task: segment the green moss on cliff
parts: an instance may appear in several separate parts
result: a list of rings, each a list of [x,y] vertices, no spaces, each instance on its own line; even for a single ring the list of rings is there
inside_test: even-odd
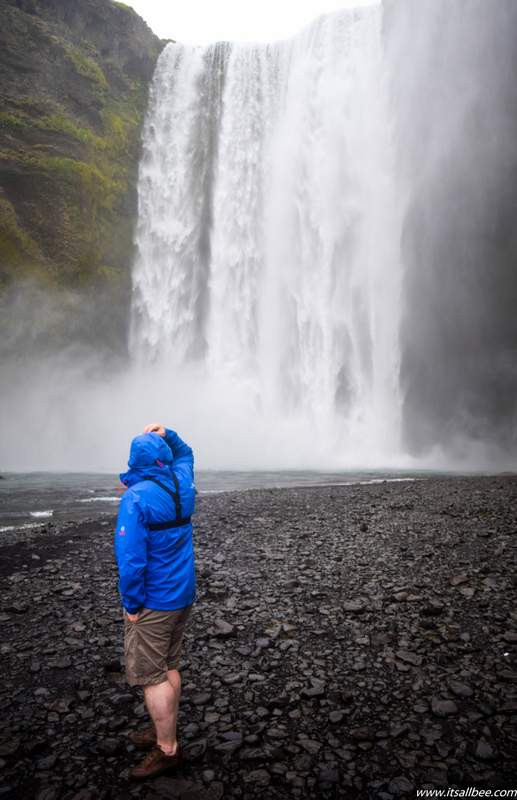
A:
[[[102,139],[90,129],[79,126],[69,117],[62,113],[57,113],[37,118],[25,111],[18,110],[7,112],[0,112],[0,129],[9,130],[18,135],[24,131],[37,130],[59,133],[72,137],[79,142],[96,146],[102,146]]]
[[[0,129],[5,129],[10,130],[16,133],[31,124],[30,121],[25,120],[26,115],[19,114],[8,112],[0,112]]]
[[[10,205],[0,208],[0,268],[5,280],[18,274],[30,260],[34,274],[55,275],[62,287],[99,283],[111,286],[128,280],[133,251],[133,229],[136,213],[136,182],[140,145],[140,132],[146,107],[148,86],[161,45],[132,9],[103,0],[86,0],[70,6],[67,0],[34,0],[30,14],[12,0],[0,0],[4,13],[0,41],[8,65],[0,79],[0,95],[4,101],[0,119],[0,196]]]
[[[99,142],[99,137],[93,133],[90,129],[78,126],[71,118],[64,115],[53,114],[55,115],[46,116],[38,120],[34,124],[41,129],[64,134],[74,138],[78,141],[86,144],[95,145]]]
[[[17,276],[31,274],[43,261],[42,255],[37,245],[19,225],[13,205],[4,197],[0,196],[0,265],[6,265],[0,271],[0,286],[5,285],[12,276],[12,271],[15,271]]]
[[[67,250],[67,263],[62,272],[66,284],[75,284],[109,277],[112,283],[113,271],[122,267],[111,267],[108,273],[103,265],[104,260],[126,265],[130,262],[132,243],[132,223],[124,215],[124,206],[134,175],[140,128],[143,117],[141,90],[137,87],[130,94],[128,99],[108,98],[101,113],[102,127],[100,135],[87,128],[77,125],[72,118],[63,113],[35,118],[21,110],[0,113],[0,126],[16,137],[0,153],[0,157],[35,178],[44,178],[43,188],[51,207],[59,197],[59,227],[63,249]],[[82,146],[82,159],[51,153],[47,144],[37,144],[26,148],[22,137],[33,136],[35,131],[64,135]],[[27,255],[27,248],[21,248],[22,238],[10,238],[0,255],[14,267]],[[12,256],[18,244],[20,251],[20,258]]]
[[[78,187],[93,199],[95,203],[104,208],[111,208],[113,204],[112,199],[114,193],[118,189],[116,182],[111,180],[105,175],[93,164],[68,158],[52,156],[36,155],[31,155],[23,158],[23,163],[34,172],[44,173],[47,177],[56,179],[61,184],[65,182],[74,189]]]
[[[93,83],[99,91],[103,92],[108,90],[109,86],[104,73],[100,66],[90,57],[86,55],[77,47],[66,42],[60,42],[71,64],[72,64],[78,75],[85,77]]]

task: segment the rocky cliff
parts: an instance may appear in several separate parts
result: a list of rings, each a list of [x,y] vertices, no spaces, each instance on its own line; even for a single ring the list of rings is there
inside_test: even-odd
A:
[[[132,231],[136,214],[136,180],[140,147],[140,131],[146,107],[148,88],[162,43],[129,6],[108,0],[0,0],[0,288],[12,285],[13,279],[36,278],[38,283],[59,288],[103,289],[116,284],[118,293],[127,291],[129,268],[132,256]]]

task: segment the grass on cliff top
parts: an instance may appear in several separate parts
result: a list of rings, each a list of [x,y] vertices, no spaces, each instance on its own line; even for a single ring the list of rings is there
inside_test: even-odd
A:
[[[111,0],[112,4],[113,5],[118,8],[124,11],[132,14],[138,16],[137,12],[130,6],[118,0]]]

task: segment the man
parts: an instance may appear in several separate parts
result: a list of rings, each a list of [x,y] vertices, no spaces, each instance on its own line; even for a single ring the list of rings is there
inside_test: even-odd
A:
[[[176,734],[177,716],[181,690],[181,682],[178,665],[184,628],[195,598],[195,574],[191,516],[194,512],[195,490],[193,475],[193,451],[176,433],[157,423],[146,425],[143,435],[135,437],[131,444],[128,471],[120,475],[121,480],[128,488],[121,500],[115,535],[115,551],[119,574],[119,589],[124,610],[125,634],[124,645],[127,680],[131,686],[143,685],[145,702],[153,723],[153,727],[132,733],[130,740],[141,749],[150,749],[148,755],[130,773],[131,777],[141,779],[153,777],[179,765],[181,756]]]

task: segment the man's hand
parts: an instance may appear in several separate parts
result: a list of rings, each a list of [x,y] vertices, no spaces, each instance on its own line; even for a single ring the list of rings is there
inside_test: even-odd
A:
[[[144,428],[144,433],[149,433],[154,432],[163,437],[166,435],[165,428],[162,424],[158,423],[147,424]]]
[[[134,613],[136,614],[131,614],[128,612],[126,612],[128,620],[133,623],[137,622],[139,618],[140,614],[140,612]]]

